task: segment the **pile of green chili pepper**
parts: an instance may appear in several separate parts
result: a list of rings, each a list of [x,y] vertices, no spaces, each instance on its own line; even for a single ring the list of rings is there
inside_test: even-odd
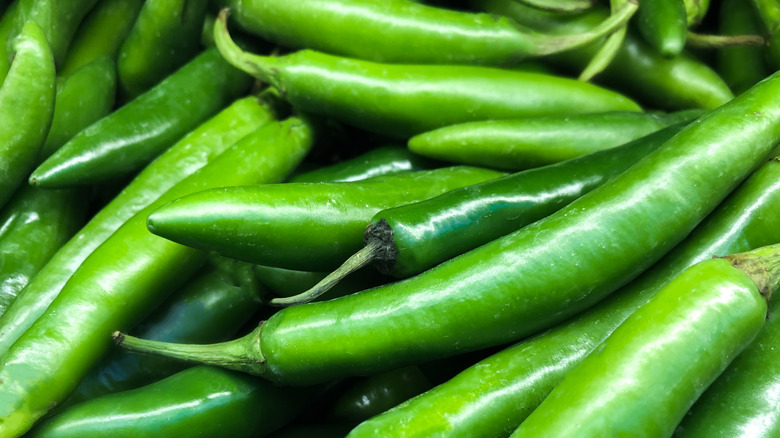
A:
[[[777,317],[780,269],[780,0],[0,0],[0,438],[31,437],[467,437],[780,437],[780,324]]]

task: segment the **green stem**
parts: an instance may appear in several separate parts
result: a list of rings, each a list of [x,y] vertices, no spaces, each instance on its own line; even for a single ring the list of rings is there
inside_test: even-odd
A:
[[[631,18],[638,8],[636,0],[627,0],[623,6],[617,9],[605,20],[588,32],[571,35],[553,36],[539,34],[533,45],[536,49],[531,53],[536,56],[543,56],[567,50],[575,49],[589,44],[626,26],[627,22]]]
[[[735,46],[761,46],[767,44],[766,40],[760,35],[706,35],[689,32],[687,38],[687,45],[699,48],[717,48]]]
[[[515,0],[529,6],[546,11],[571,14],[584,12],[594,6],[595,2],[594,0]]]
[[[229,9],[225,8],[220,11],[214,26],[214,41],[217,48],[224,58],[233,66],[264,82],[271,84],[276,88],[280,88],[270,61],[271,57],[256,55],[241,49],[232,39],[227,28],[227,19],[229,15]]]
[[[627,25],[624,26],[608,37],[606,41],[590,61],[578,78],[579,81],[587,82],[607,68],[614,59],[623,43],[627,32]],[[611,13],[614,14],[626,5],[627,0],[611,0],[610,4],[611,8]]]
[[[286,307],[294,305],[303,304],[312,301],[332,288],[348,275],[367,265],[376,259],[382,248],[382,242],[372,240],[360,250],[349,258],[338,268],[329,274],[311,288],[299,294],[290,297],[274,298],[268,304],[278,307]]]
[[[759,291],[765,298],[769,302],[772,296],[780,287],[780,243],[766,246],[750,251],[726,256],[722,258],[727,260],[736,268],[744,272],[755,282],[758,287]]]
[[[262,323],[258,328],[242,338],[227,342],[203,345],[197,344],[181,344],[139,339],[116,331],[111,335],[117,345],[128,350],[142,353],[151,354],[192,362],[222,367],[264,377],[268,374],[264,356],[260,350],[260,336],[262,329]]]

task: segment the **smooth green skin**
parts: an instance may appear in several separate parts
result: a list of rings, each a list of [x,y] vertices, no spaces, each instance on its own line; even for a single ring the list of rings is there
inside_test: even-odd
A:
[[[657,437],[670,436],[686,412],[704,390],[753,339],[762,327],[767,315],[767,303],[752,278],[724,259],[715,259],[702,262],[690,268],[663,288],[657,295],[633,314],[563,380],[510,437],[568,436],[589,437],[620,436]]]
[[[430,160],[410,152],[407,148],[399,146],[381,146],[352,159],[338,162],[332,165],[297,175],[291,178],[289,182],[297,183],[304,182],[314,183],[319,182],[346,182],[364,180],[369,178],[432,168],[435,164]]]
[[[129,175],[141,169],[184,135],[218,112],[250,86],[250,78],[226,63],[215,49],[208,49],[147,92],[81,131],[38,167],[30,177],[30,183],[42,188],[65,188],[99,183]]]
[[[11,200],[0,212],[0,315],[2,315],[23,288],[51,257],[81,226],[85,219],[87,206],[83,194],[72,191],[41,191],[28,186],[22,186]]]
[[[673,124],[691,120],[704,112],[694,110],[670,115],[627,112],[616,112],[555,117],[532,118],[516,120],[492,120],[454,125],[417,135],[409,140],[408,146],[411,151],[427,157],[453,162],[516,171],[564,161],[627,143]]]
[[[263,436],[281,427],[293,419],[316,393],[316,389],[294,389],[274,386],[257,378],[243,374],[209,367],[195,367],[141,388],[107,396],[82,403],[44,422],[27,436],[40,438],[93,437],[135,438],[152,434],[156,437],[210,437],[223,436],[248,438]]]
[[[170,342],[218,342],[227,340],[235,334],[261,306],[261,298],[256,289],[236,286],[222,279],[224,274],[215,269],[210,269],[188,281],[186,285],[132,331],[142,337]],[[180,362],[155,356],[139,354],[118,350],[102,360],[81,382],[65,402],[69,405],[113,393],[140,387],[181,371],[185,366]]]
[[[43,144],[50,126],[54,109],[55,87],[55,69],[52,56],[41,28],[34,22],[29,22],[14,43],[14,62],[0,89],[0,144],[0,209],[7,203],[35,165],[37,156]]]
[[[306,48],[347,57],[390,63],[413,64],[469,64],[499,66],[510,66],[528,57],[540,56],[585,44],[598,38],[599,33],[588,28],[589,35],[574,35],[564,38],[542,34],[523,27],[506,18],[477,13],[447,9],[404,0],[311,0],[290,2],[286,0],[219,0],[218,5],[230,8],[231,18],[241,29],[287,47]]]
[[[39,162],[46,159],[79,132],[110,113],[114,107],[116,91],[116,69],[113,61],[108,58],[102,57],[74,71],[71,75],[58,77],[54,111],[51,126],[38,158]]]
[[[215,28],[215,41],[220,51],[230,63],[278,89],[284,98],[302,110],[329,116],[351,125],[377,133],[404,138],[441,127],[470,121],[610,111],[615,110],[640,111],[639,106],[628,98],[602,88],[570,79],[540,74],[471,66],[377,64],[372,62],[338,57],[308,50],[304,50],[280,57],[262,57],[245,52],[230,42],[223,22],[219,19]]]
[[[258,264],[296,270],[325,271],[335,268],[361,247],[363,231],[373,215],[384,209],[430,198],[454,189],[503,176],[503,172],[463,166],[378,177],[363,181],[335,183],[298,183],[217,189],[192,195],[175,201],[151,213],[146,223],[152,233],[197,249],[216,251],[225,256]]]
[[[379,431],[398,437],[462,436],[505,437],[515,429],[542,401],[558,383],[629,316],[656,294],[662,287],[690,266],[714,256],[746,251],[780,241],[780,162],[772,160],[758,170],[736,190],[684,240],[649,270],[580,316],[541,334],[519,343],[480,362],[446,383],[363,424],[353,432],[352,437],[381,435]]]
[[[95,4],[98,0],[17,0],[5,13],[0,21],[0,83],[4,80],[9,71],[10,63],[13,56],[12,41],[21,32],[28,21],[34,21],[41,27],[55,62],[58,66],[62,64],[71,40],[83,18]]]
[[[779,375],[777,346],[780,341],[780,331],[777,315],[778,306],[772,301],[766,323],[756,338],[729,366],[707,390],[699,398],[678,426],[675,432],[674,437],[751,438],[769,438],[777,436],[780,429],[777,388]]]
[[[674,58],[665,58],[632,32],[628,32],[621,47],[612,63],[596,77],[596,81],[616,88],[640,99],[651,106],[669,110],[696,108],[713,109],[732,99],[733,95],[724,81],[707,65],[684,53]],[[558,34],[578,32],[587,29],[605,18],[609,13],[608,8],[594,6],[589,12],[575,16],[564,16],[548,13],[525,6],[513,0],[469,0],[476,9],[507,16],[536,30]],[[601,46],[595,44],[586,48],[566,52],[549,58],[555,64],[578,73],[587,65]]]
[[[780,73],[776,73],[735,99],[687,126],[666,144],[618,176],[546,218],[453,259],[412,278],[337,299],[285,308],[274,315],[254,332],[235,341],[207,346],[154,343],[125,338],[124,347],[237,368],[279,382],[302,385],[349,375],[364,375],[518,340],[553,325],[589,307],[638,275],[685,237],[733,188],[763,161],[780,139],[780,108],[777,104],[780,93]]]
[[[142,171],[127,187],[104,207],[72,238],[50,260],[19,295],[15,303],[0,318],[0,357],[45,310],[79,266],[90,254],[127,220],[182,180],[210,162],[237,141],[275,118],[274,108],[252,96],[238,100],[181,139]]]
[[[431,388],[431,384],[419,368],[415,366],[409,366],[365,378],[352,385],[340,396],[334,401],[329,417],[332,421],[356,424],[381,413]]]
[[[188,194],[217,187],[281,182],[311,149],[313,133],[308,124],[292,117],[286,121],[263,126],[233,145],[213,161],[166,192],[155,201],[128,220],[84,261],[43,315],[4,353],[0,372],[0,436],[19,436],[29,429],[33,423],[65,398],[111,346],[111,333],[117,329],[127,329],[135,325],[205,261],[205,253],[163,239],[148,232],[145,223],[147,215],[161,205]]]
[[[768,57],[772,68],[776,68],[780,67],[780,31],[780,3],[776,0],[751,0],[754,6],[769,35],[769,46]]]
[[[133,25],[144,2],[143,0],[101,0],[84,19],[73,38],[63,65],[59,70],[60,74],[66,76],[97,59],[104,56],[116,61],[121,46]]]
[[[716,53],[717,57],[717,70],[735,93],[739,94],[764,78],[770,73],[765,60],[765,48],[752,46],[721,47]],[[761,24],[754,9],[749,1],[739,0],[724,0],[720,6],[719,33],[723,35],[748,35],[761,33]]]
[[[710,0],[683,0],[684,7],[686,12],[686,23],[688,28],[695,27],[703,20],[707,13],[710,5]]]
[[[385,210],[376,214],[371,220],[372,227],[383,219],[392,230],[392,243],[397,251],[396,260],[379,261],[376,265],[380,272],[399,278],[407,278],[548,216],[622,172],[662,145],[684,127],[681,123],[618,148],[599,152],[577,159],[519,173],[452,191],[428,200]],[[364,239],[368,244],[372,239],[371,226],[366,231]]]
[[[200,36],[206,12],[208,0],[146,0],[132,28],[127,35],[120,49],[117,64],[120,92],[124,100],[132,99],[149,89],[181,66],[201,50]]]
[[[642,0],[636,13],[637,27],[640,33],[651,46],[664,56],[669,58],[677,56],[681,53],[685,45],[688,30],[686,9],[683,0]]]

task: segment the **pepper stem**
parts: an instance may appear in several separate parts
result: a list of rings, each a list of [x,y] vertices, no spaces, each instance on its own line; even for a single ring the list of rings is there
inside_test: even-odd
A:
[[[262,81],[270,84],[278,88],[271,61],[272,57],[256,55],[242,50],[232,39],[227,28],[227,21],[229,14],[229,9],[225,8],[220,11],[214,26],[214,39],[216,47],[225,60],[235,67]]]
[[[231,341],[213,344],[183,344],[146,340],[127,335],[116,331],[111,335],[117,345],[131,351],[167,357],[197,363],[222,367],[264,377],[269,374],[260,347],[260,336],[262,329],[262,323],[259,327],[244,337]]]
[[[627,0],[621,7],[617,8],[608,18],[592,29],[590,31],[571,35],[561,35],[553,36],[541,34],[537,34],[532,46],[534,49],[531,54],[537,56],[543,56],[552,54],[567,50],[575,49],[589,44],[626,26],[629,20],[637,10],[638,6],[636,0]]]
[[[733,46],[760,46],[767,45],[767,41],[760,35],[708,35],[689,32],[687,35],[687,44],[692,47],[701,48],[717,48]]]
[[[594,6],[596,0],[518,0],[522,3],[541,10],[560,13],[573,14],[583,12]]]
[[[332,288],[348,275],[360,269],[378,258],[382,245],[382,241],[370,240],[363,248],[349,258],[338,268],[329,274],[311,288],[299,294],[293,296],[273,299],[268,303],[272,306],[283,307],[307,303],[317,298]]]
[[[780,287],[780,243],[763,247],[750,251],[726,256],[722,258],[727,260],[736,268],[747,274],[756,284],[760,292],[769,303],[772,296]]]

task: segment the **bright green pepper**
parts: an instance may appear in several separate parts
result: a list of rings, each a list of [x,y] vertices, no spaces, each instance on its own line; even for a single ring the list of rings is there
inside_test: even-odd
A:
[[[741,46],[723,47],[717,51],[717,67],[719,72],[735,93],[740,93],[752,86],[764,78],[770,73],[765,60],[765,49],[761,47]],[[742,0],[725,0],[721,3],[720,10],[719,32],[724,35],[735,35],[758,34],[761,25],[755,11],[750,2]]]
[[[670,58],[680,55],[685,45],[688,30],[686,9],[683,0],[642,0],[637,14],[637,27],[646,41],[663,55]]]

